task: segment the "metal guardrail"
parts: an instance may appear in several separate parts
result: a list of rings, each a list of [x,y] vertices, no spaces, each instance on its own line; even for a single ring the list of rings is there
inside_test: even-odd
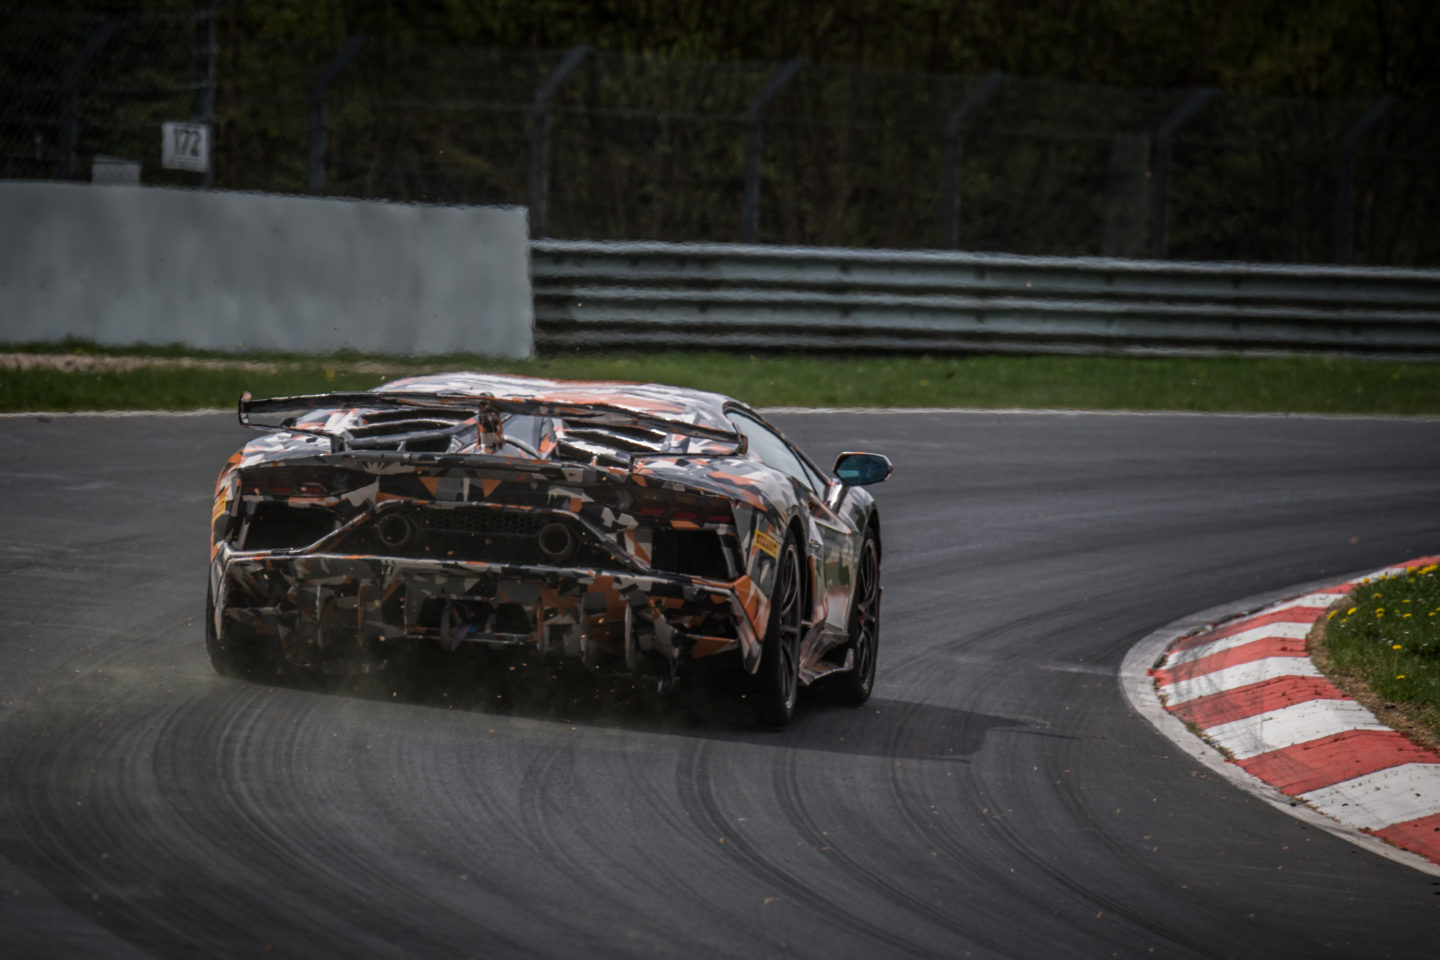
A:
[[[1213,263],[738,245],[544,240],[531,243],[537,348],[651,346],[661,341],[688,346],[769,349],[1065,353],[1178,355],[1253,352],[1343,352],[1356,354],[1440,356],[1440,270]]]

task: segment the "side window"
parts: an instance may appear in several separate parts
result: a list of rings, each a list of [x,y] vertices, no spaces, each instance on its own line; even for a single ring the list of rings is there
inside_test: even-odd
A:
[[[823,484],[812,469],[775,433],[754,419],[739,413],[730,413],[730,420],[739,432],[746,437],[749,452],[768,465],[796,479],[813,491],[823,489]]]
[[[801,464],[810,480],[811,487],[817,492],[822,492],[827,488],[829,481],[813,464],[808,458],[801,454],[800,459]]]

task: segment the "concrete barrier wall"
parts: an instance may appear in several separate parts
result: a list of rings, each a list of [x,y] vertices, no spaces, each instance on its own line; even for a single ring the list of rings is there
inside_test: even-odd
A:
[[[0,342],[50,341],[73,335],[108,344],[171,343],[241,352],[256,349],[314,352],[342,349],[399,354],[439,354],[462,351],[509,357],[531,354],[533,319],[526,216],[524,208],[454,207],[121,186],[0,181]]]

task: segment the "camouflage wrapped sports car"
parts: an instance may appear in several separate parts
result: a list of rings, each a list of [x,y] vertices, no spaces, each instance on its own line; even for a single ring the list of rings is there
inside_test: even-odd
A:
[[[452,652],[464,643],[515,648],[660,678],[664,685],[702,668],[734,671],[765,725],[780,726],[792,717],[800,686],[828,677],[840,696],[858,704],[870,696],[879,636],[881,539],[875,499],[862,487],[890,476],[890,462],[876,453],[842,453],[830,473],[819,468],[751,409],[722,395],[653,384],[589,383],[471,374],[400,379],[369,392],[239,401],[241,423],[268,431],[232,456],[219,475],[213,503],[206,647],[219,673],[257,678],[288,670],[321,671],[418,648]]]

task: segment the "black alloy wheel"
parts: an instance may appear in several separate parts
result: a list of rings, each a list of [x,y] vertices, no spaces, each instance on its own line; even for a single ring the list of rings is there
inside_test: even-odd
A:
[[[866,532],[857,564],[856,581],[849,621],[849,649],[853,657],[853,669],[835,676],[835,690],[841,702],[851,705],[861,705],[871,696],[875,675],[879,640],[880,586],[880,568],[878,543],[872,528]]]
[[[802,610],[802,589],[799,554],[793,536],[787,535],[778,558],[775,585],[771,594],[770,616],[754,687],[757,718],[762,725],[772,728],[784,727],[793,717],[799,696]]]

